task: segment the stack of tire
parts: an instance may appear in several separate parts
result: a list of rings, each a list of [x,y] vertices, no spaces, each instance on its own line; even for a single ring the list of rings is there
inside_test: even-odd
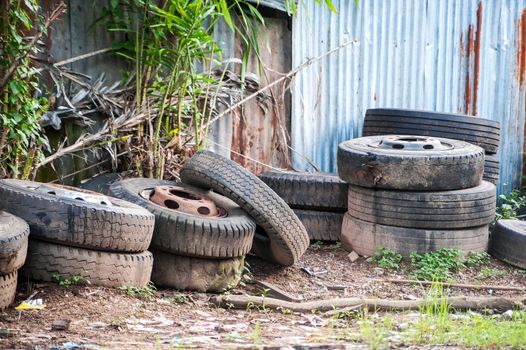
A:
[[[295,263],[308,247],[309,241],[304,227],[285,202],[258,178],[231,160],[207,151],[199,151],[187,162],[180,172],[182,183],[141,178],[116,181],[109,187],[110,194],[137,204],[147,209],[155,215],[156,221],[151,247],[154,254],[154,264],[152,280],[156,285],[178,289],[193,290],[204,292],[219,292],[237,285],[243,272],[245,254],[252,252],[262,258],[281,265],[289,266]]]
[[[485,152],[484,174],[483,179],[496,185],[499,179],[500,165],[497,155],[500,139],[500,126],[499,122],[466,115],[404,109],[368,109],[366,113],[363,128],[363,136],[392,135],[414,135],[446,138],[464,141],[482,147]]]
[[[238,206],[227,198],[215,193],[172,181],[141,178],[133,178],[114,182],[109,189],[110,194],[139,205],[151,212],[156,218],[154,232],[150,248],[154,255],[154,262],[151,281],[158,286],[184,290],[194,290],[204,292],[218,292],[237,285],[243,271],[245,254],[250,251],[256,226],[252,219]]]
[[[29,224],[30,231],[27,258],[20,274],[35,280],[45,281],[66,280],[78,276],[90,284],[111,287],[125,286],[136,287],[144,287],[149,283],[153,261],[152,254],[146,250],[150,243],[154,225],[154,216],[145,209],[130,203],[93,192],[65,186],[10,179],[0,180],[0,209],[7,210],[23,219]]]
[[[305,173],[289,171],[270,171],[260,175],[260,179],[264,182],[284,200],[293,210],[305,227],[311,241],[337,241],[340,239],[341,227],[344,213],[347,211],[347,184],[336,176],[328,174],[316,173]]]
[[[14,301],[16,293],[18,271],[23,265],[26,259],[27,249],[28,245],[29,227],[25,221],[5,211],[0,211],[0,309],[7,307]]]
[[[465,252],[481,252],[487,249],[489,223],[494,219],[496,194],[494,185],[482,180],[484,161],[484,150],[478,146],[456,140],[418,136],[391,135],[362,137],[341,143],[338,150],[338,169],[340,178],[349,183],[348,202],[348,211],[345,215],[342,227],[342,246],[347,250],[369,257],[380,247],[388,248],[408,257],[413,251],[422,253],[443,248],[457,248]]]

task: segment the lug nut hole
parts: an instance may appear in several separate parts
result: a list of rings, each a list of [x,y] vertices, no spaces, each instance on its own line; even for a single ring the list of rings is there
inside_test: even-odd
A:
[[[196,210],[202,215],[209,215],[211,211],[210,210],[209,208],[205,207],[200,207]]]
[[[165,202],[164,200],[164,205],[170,209],[177,209],[179,208],[179,204],[176,202],[172,200],[166,200]]]
[[[171,194],[185,199],[195,200],[199,200],[202,198],[200,197],[190,193],[178,190],[170,190],[170,192]]]

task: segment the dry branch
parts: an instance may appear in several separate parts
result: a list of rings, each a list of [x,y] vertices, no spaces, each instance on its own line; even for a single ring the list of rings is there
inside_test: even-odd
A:
[[[226,115],[242,105],[246,102],[258,96],[262,93],[276,85],[284,81],[289,80],[302,70],[307,67],[340,50],[354,43],[354,40],[350,40],[342,44],[337,47],[325,52],[318,56],[314,58],[308,59],[307,61],[293,69],[288,73],[283,76],[251,94],[247,96],[218,114],[213,118],[208,121],[204,126],[207,127],[214,122],[220,118]]]
[[[441,282],[421,281],[417,280],[397,279],[374,279],[374,281],[379,282],[395,283],[404,284],[419,284],[428,286],[431,285],[438,285],[444,287],[452,287],[466,289],[470,289],[485,290],[489,289],[496,290],[515,291],[522,292],[526,292],[526,288],[522,287],[504,286],[484,285],[468,284],[464,284]]]
[[[254,296],[238,295],[215,296],[210,300],[215,305],[226,308],[243,309],[254,307],[258,307],[270,309],[286,309],[294,312],[305,313],[310,313],[314,311],[318,311],[323,312],[335,310],[352,308],[358,310],[393,311],[418,310],[430,304],[430,301],[426,299],[408,300],[391,300],[354,297],[356,298],[342,298],[305,302],[290,302],[272,298]],[[517,300],[509,298],[499,297],[481,297],[461,296],[447,298],[447,303],[452,309],[461,310],[473,310],[492,309],[502,311],[513,309],[524,309],[524,303],[526,300]]]

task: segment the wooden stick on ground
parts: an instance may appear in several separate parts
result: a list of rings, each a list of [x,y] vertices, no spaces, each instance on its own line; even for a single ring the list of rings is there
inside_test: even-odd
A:
[[[441,282],[421,281],[417,280],[397,279],[374,279],[373,281],[379,282],[383,282],[405,284],[410,284],[433,285],[437,285],[445,287],[452,287],[468,289],[475,289],[479,290],[486,289],[500,290],[513,291],[526,292],[526,288],[522,287],[504,286],[481,285],[471,284],[464,284]]]
[[[294,312],[305,313],[309,313],[313,311],[319,311],[321,312],[342,309],[353,308],[357,310],[362,310],[366,309],[380,311],[397,311],[418,310],[431,302],[427,299],[407,300],[389,300],[357,297],[353,298],[340,298],[306,302],[290,302],[272,298],[241,295],[225,295],[223,296],[216,296],[211,299],[212,303],[221,307],[239,309],[246,309],[252,307],[263,307],[269,309],[287,309]],[[447,303],[452,309],[465,310],[473,310],[492,309],[503,311],[514,309],[524,309],[524,303],[526,300],[522,300],[500,297],[476,297],[463,296],[459,297],[451,297],[447,298]]]

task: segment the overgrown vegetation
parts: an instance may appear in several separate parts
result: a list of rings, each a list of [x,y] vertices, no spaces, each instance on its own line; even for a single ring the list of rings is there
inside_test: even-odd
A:
[[[526,196],[522,192],[518,190],[513,190],[509,195],[500,194],[499,199],[501,200],[501,204],[497,207],[495,220],[497,221],[501,219],[516,219],[518,214],[519,210],[526,205]]]
[[[260,88],[258,79],[248,80],[247,64],[250,54],[260,58],[260,43],[264,42],[265,21],[255,4],[244,0],[171,0],[160,2],[152,0],[108,0],[102,19],[110,31],[120,33],[124,39],[114,43],[114,52],[130,62],[120,86],[104,87],[101,82],[58,67],[43,66],[53,78],[60,96],[68,94],[62,85],[73,82],[72,96],[64,96],[65,107],[47,103],[38,89],[38,80],[32,62],[39,38],[46,34],[48,27],[65,8],[61,2],[55,12],[43,19],[36,0],[10,0],[2,2],[3,10],[0,25],[2,29],[0,72],[7,84],[2,85],[0,150],[2,157],[0,177],[10,176],[27,177],[37,168],[54,162],[65,155],[83,151],[88,147],[106,149],[117,165],[117,153],[130,155],[125,166],[135,169],[139,176],[162,177],[167,173],[166,165],[169,159],[179,164],[192,149],[203,147],[212,117],[217,115],[219,108],[227,108]],[[67,140],[44,158],[42,148],[48,146],[39,122],[46,110],[56,118],[73,117],[83,125],[90,122],[83,112],[102,112],[109,117],[98,131],[81,135],[77,140]],[[232,62],[223,62],[220,49],[213,36],[214,26],[220,21],[224,21],[243,43],[244,53],[236,67],[232,67]],[[263,109],[270,99],[268,93],[259,93],[257,99]],[[295,0],[283,0],[290,13],[295,13],[297,4]],[[315,0],[334,11],[332,0]],[[69,115],[57,112],[60,107],[73,111]],[[35,35],[27,36],[28,31],[36,31]],[[59,122],[50,125],[61,127]]]
[[[420,254],[414,252],[410,254],[411,273],[416,279],[432,281],[445,281],[451,278],[453,273],[458,271],[463,268],[468,267],[480,266],[488,263],[490,258],[488,254],[484,252],[476,253],[471,253],[466,256],[458,249],[444,248],[437,251]],[[371,258],[371,262],[381,267],[391,271],[399,269],[403,259],[401,255],[390,249],[382,247],[377,250]]]
[[[476,313],[458,314],[453,314],[451,309],[447,302],[445,293],[440,286],[434,285],[429,291],[426,304],[419,311],[419,318],[415,321],[410,319],[406,322],[400,321],[404,316],[397,317],[398,321],[390,314],[381,315],[364,313],[358,318],[360,332],[358,338],[353,338],[354,341],[365,341],[371,349],[382,349],[401,346],[417,345],[473,347],[479,349],[500,349],[509,348],[518,349],[523,348],[526,343],[526,313],[519,311],[514,311],[511,318],[506,318],[501,315],[485,316]]]
[[[62,10],[61,6],[46,21],[39,13],[39,6],[36,0],[4,0],[0,6],[2,10],[0,16],[0,80],[0,177],[28,178],[33,174],[36,164],[43,159],[42,147],[47,146],[47,141],[41,129],[40,121],[48,106],[48,101],[42,94],[39,85],[39,77],[31,62],[31,55],[36,55],[38,51],[38,39],[45,34],[50,23],[58,17]]]

